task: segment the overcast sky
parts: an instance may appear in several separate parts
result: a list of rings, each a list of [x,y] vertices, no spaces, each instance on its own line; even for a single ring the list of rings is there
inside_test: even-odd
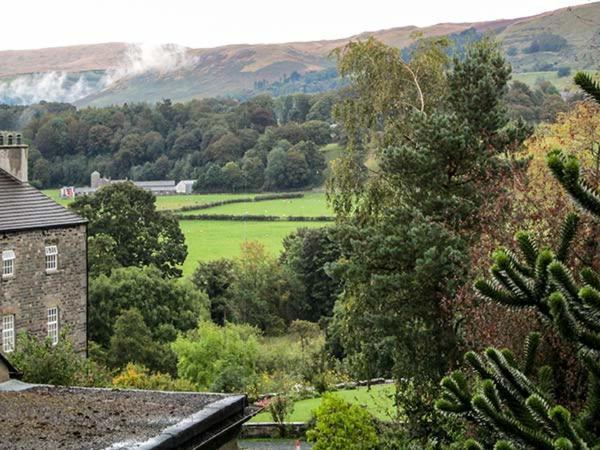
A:
[[[410,0],[294,0],[96,0],[12,0],[3,3],[0,30],[0,49],[21,49],[107,42],[174,43],[192,47],[209,47],[238,43],[271,43],[340,38],[367,31],[410,25],[424,26],[442,22],[467,22],[520,17],[563,7],[591,2],[584,0]]]

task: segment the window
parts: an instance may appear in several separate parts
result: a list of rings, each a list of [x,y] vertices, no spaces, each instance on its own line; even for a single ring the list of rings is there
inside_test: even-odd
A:
[[[58,342],[59,334],[58,311],[58,307],[53,307],[48,309],[47,313],[48,321],[48,337],[50,338],[52,345],[56,345]]]
[[[10,277],[14,275],[14,268],[15,252],[12,250],[7,250],[2,252],[2,277]]]
[[[15,328],[14,315],[5,315],[2,319],[2,344],[4,353],[8,353],[12,352],[15,348]]]
[[[57,261],[58,263],[58,251],[56,245],[45,246],[45,253],[46,271],[56,271],[58,266]]]

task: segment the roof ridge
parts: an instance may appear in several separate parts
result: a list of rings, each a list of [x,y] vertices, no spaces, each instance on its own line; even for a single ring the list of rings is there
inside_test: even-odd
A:
[[[29,229],[49,228],[72,225],[84,224],[88,221],[70,209],[58,203],[42,192],[34,187],[28,182],[22,182],[14,177],[4,170],[0,169],[0,196],[3,200],[0,204],[0,232],[13,231]]]

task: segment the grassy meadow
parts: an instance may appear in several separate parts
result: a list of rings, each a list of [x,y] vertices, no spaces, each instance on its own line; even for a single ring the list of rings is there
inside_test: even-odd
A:
[[[571,74],[571,75],[563,77],[558,77],[557,71],[535,72],[513,73],[512,76],[513,80],[517,80],[522,82],[534,89],[536,84],[539,80],[549,81],[558,89],[562,91],[574,89],[573,78],[576,71],[574,69]]]
[[[301,198],[269,200],[267,201],[223,205],[200,211],[199,212],[203,214],[254,215],[298,216],[325,216],[333,214],[331,210],[327,205],[325,199],[325,194],[321,192],[308,192]],[[194,211],[187,211],[182,214],[187,215],[198,213]]]
[[[395,385],[378,385],[372,386],[369,390],[365,387],[360,387],[356,389],[335,391],[334,395],[338,396],[349,402],[366,406],[368,410],[381,420],[390,420],[394,418],[395,412],[394,399]],[[296,422],[308,422],[314,410],[321,404],[322,397],[314,398],[297,401],[294,405],[294,410],[287,421]],[[272,418],[268,412],[264,411],[254,417],[250,422],[271,422]]]
[[[156,200],[157,210],[167,210],[176,209],[185,206],[200,205],[217,201],[235,198],[245,198],[261,194],[243,193],[237,194],[204,194],[182,195],[156,196]],[[60,191],[57,189],[50,189],[42,191],[47,195],[54,200],[63,205],[67,205],[73,200],[60,198]]]
[[[189,276],[194,270],[198,261],[204,261],[222,258],[232,258],[239,255],[241,244],[246,241],[257,241],[262,243],[268,252],[275,256],[281,252],[283,238],[300,227],[316,227],[325,226],[324,222],[277,222],[215,221],[201,221],[181,220],[180,224],[186,239],[188,247],[188,256],[183,266],[184,274]]]
[[[300,227],[319,227],[327,224],[322,222],[213,221],[203,221],[181,220],[180,224],[188,246],[188,256],[183,266],[184,273],[187,277],[192,274],[198,262],[221,258],[233,258],[239,255],[241,244],[246,241],[260,241],[269,253],[275,256],[281,252],[283,238]],[[264,215],[291,216],[321,216],[334,214],[327,206],[324,192],[307,192],[303,198],[293,199],[282,199],[259,202],[232,204],[201,210],[201,214]],[[252,197],[258,194],[208,194],[161,196],[156,197],[158,210],[167,210],[228,199]],[[58,190],[44,190],[44,193],[66,207],[72,201],[60,199]]]

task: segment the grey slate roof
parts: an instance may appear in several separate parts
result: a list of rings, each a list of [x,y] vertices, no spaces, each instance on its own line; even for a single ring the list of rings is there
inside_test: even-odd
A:
[[[31,229],[48,228],[70,225],[83,224],[87,221],[54,201],[27,183],[21,183],[0,168],[0,232]]]

